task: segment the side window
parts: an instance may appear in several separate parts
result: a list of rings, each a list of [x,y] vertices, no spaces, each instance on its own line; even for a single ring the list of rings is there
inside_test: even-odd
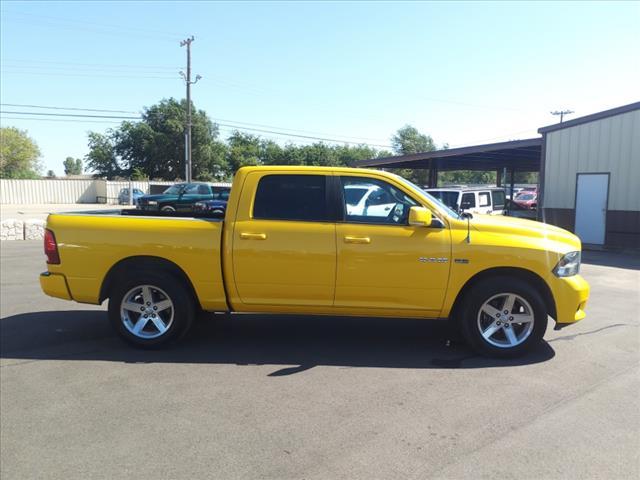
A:
[[[505,205],[505,192],[502,190],[495,190],[491,192],[492,194],[492,198],[494,209],[503,209]]]
[[[410,207],[419,204],[397,188],[383,181],[362,177],[341,177],[343,204],[346,222],[358,223],[402,224],[406,226]]]
[[[194,184],[190,184],[185,187],[183,194],[187,195],[190,194],[198,194],[200,185]]]
[[[490,196],[489,192],[480,192],[478,196],[478,200],[480,208],[481,207],[486,207],[491,206],[491,203]]]
[[[460,208],[464,210],[464,209],[475,208],[476,205],[474,193],[463,193]]]
[[[225,187],[214,187],[212,188],[213,192],[213,199],[216,200],[229,200],[229,189]]]
[[[253,213],[253,219],[278,220],[318,221],[322,222],[331,221],[327,205],[326,190],[326,177],[322,175],[267,175],[260,179],[258,185],[254,202]]]
[[[201,195],[208,195],[211,193],[210,188],[209,186],[205,185],[199,185],[198,187],[198,191],[197,193]]]

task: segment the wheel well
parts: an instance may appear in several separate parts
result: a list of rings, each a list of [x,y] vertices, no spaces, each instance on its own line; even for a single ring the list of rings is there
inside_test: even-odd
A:
[[[479,272],[468,280],[461,289],[455,301],[450,315],[454,316],[457,310],[464,302],[464,295],[475,285],[491,277],[500,276],[510,276],[522,279],[534,286],[541,295],[547,309],[548,315],[555,319],[556,317],[556,310],[555,301],[548,285],[540,276],[533,272],[522,268],[510,267],[496,267]]]
[[[193,286],[189,278],[183,270],[176,264],[168,260],[159,257],[147,256],[136,256],[123,259],[113,265],[105,277],[102,284],[100,292],[100,303],[104,301],[109,295],[110,290],[115,281],[119,278],[127,275],[128,271],[135,269],[167,273],[185,284],[198,304],[198,299]]]

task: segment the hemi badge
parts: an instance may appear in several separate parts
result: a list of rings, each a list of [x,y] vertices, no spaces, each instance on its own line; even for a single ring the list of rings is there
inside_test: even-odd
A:
[[[463,264],[468,264],[469,262],[469,260],[467,259],[461,258],[458,258],[454,259],[455,264],[456,263]]]
[[[422,263],[446,263],[448,262],[448,258],[444,257],[438,257],[440,258],[432,257],[419,257],[419,261]]]

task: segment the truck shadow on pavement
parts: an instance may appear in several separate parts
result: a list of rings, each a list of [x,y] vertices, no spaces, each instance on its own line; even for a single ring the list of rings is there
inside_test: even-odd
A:
[[[556,355],[553,349],[546,341],[523,358],[506,360],[484,358],[473,353],[445,321],[398,319],[264,315],[213,315],[197,320],[188,336],[172,347],[161,350],[140,350],[127,346],[113,333],[104,311],[89,310],[85,311],[53,311],[19,314],[0,320],[0,355],[5,365],[23,362],[6,360],[90,360],[132,363],[197,363],[283,366],[268,376],[283,376],[301,372],[317,366],[437,369],[509,367],[533,364],[549,360]]]

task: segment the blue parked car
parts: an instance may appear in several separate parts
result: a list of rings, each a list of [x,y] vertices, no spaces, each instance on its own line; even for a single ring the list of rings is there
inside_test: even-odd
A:
[[[193,208],[195,212],[208,212],[221,215],[224,215],[228,201],[226,200],[206,200],[204,201],[196,202]]]
[[[119,204],[129,204],[129,188],[122,188],[119,193],[118,200]],[[133,204],[135,205],[140,197],[145,196],[144,192],[137,188],[133,188]]]

